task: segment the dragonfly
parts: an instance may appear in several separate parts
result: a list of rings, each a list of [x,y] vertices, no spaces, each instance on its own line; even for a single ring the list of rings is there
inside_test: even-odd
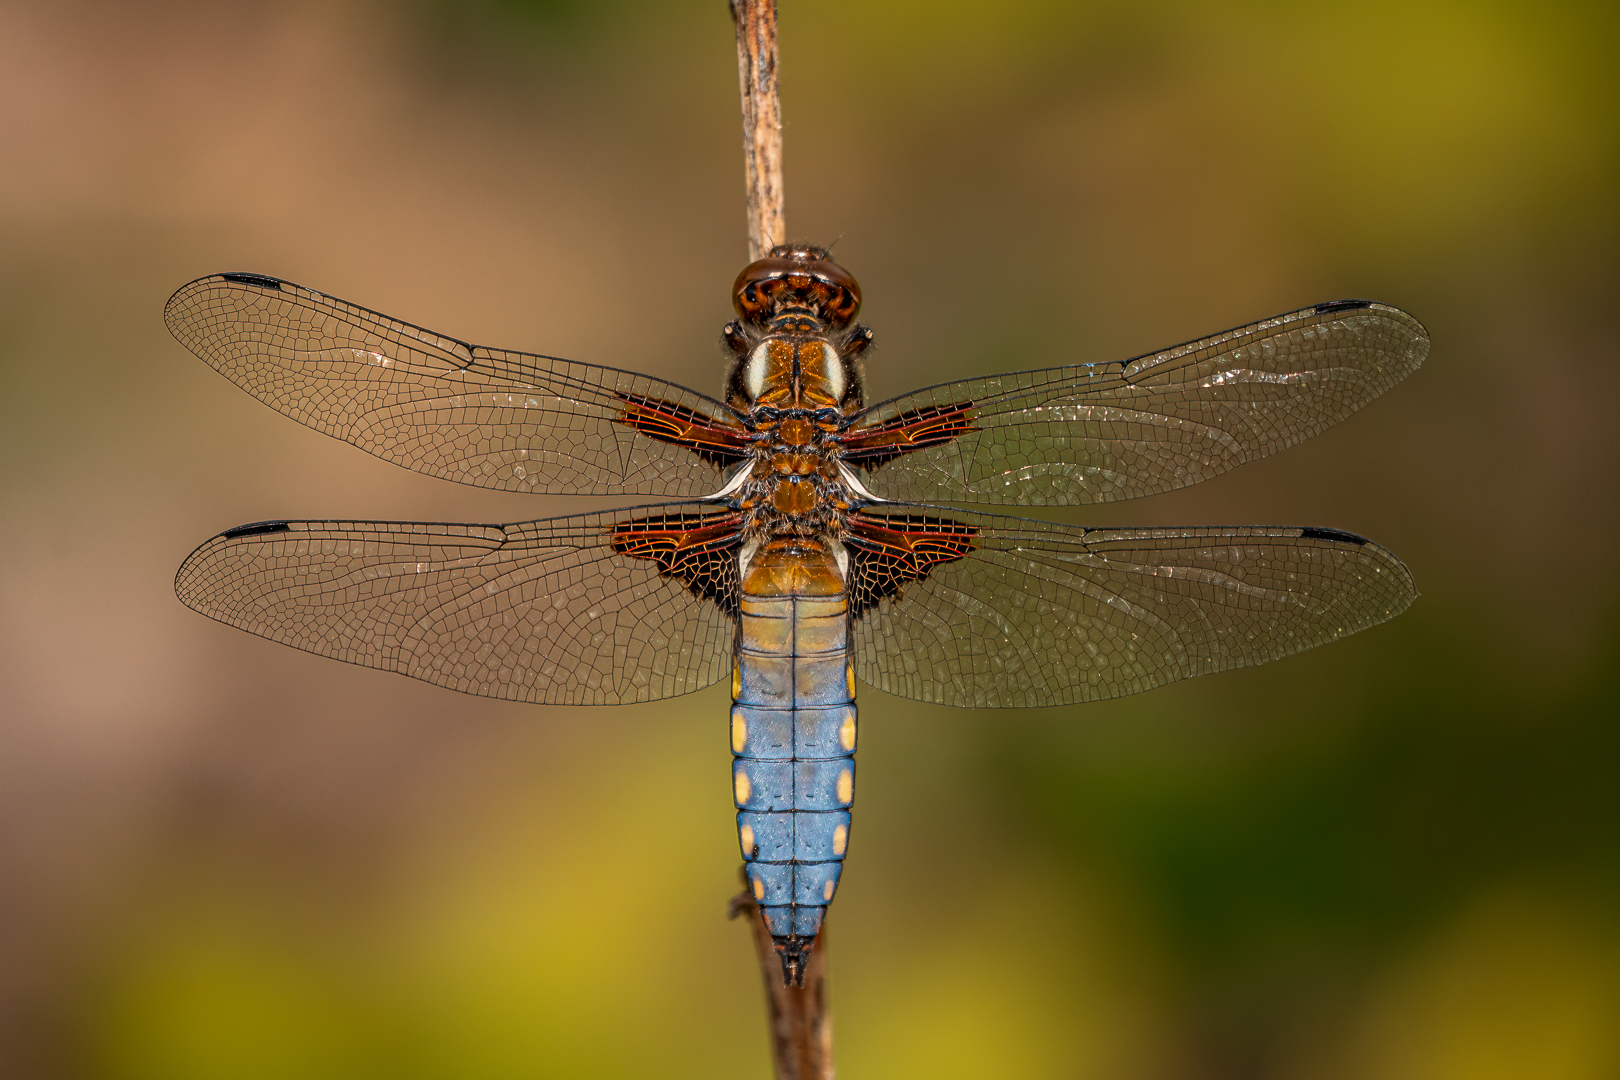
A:
[[[595,705],[652,701],[696,691],[731,676],[731,779],[743,873],[791,984],[799,984],[849,852],[857,726],[855,679],[899,697],[964,708],[1052,706],[1114,698],[1189,677],[1262,663],[1351,634],[1401,613],[1417,596],[1411,574],[1396,556],[1358,534],[1322,527],[1085,527],[959,509],[957,503],[1036,507],[1105,503],[1179,489],[1293,445],[1342,420],[1414,372],[1429,350],[1424,326],[1396,307],[1364,300],[1326,302],[1124,361],[1074,364],[942,383],[868,406],[861,373],[874,333],[859,321],[860,285],[820,247],[784,244],[740,272],[721,339],[730,367],[719,398],[627,370],[474,345],[264,274],[223,272],[185,284],[166,304],[165,322],[178,340],[231,382],[296,421],[418,473],[505,492],[662,497],[654,504],[508,524],[273,520],[228,529],[201,545],[180,566],[174,587],[182,602],[213,619],[302,650],[481,696],[533,703]]]

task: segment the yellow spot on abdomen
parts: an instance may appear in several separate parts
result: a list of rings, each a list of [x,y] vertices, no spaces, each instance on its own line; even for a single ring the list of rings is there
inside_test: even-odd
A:
[[[739,696],[741,685],[740,667],[734,667],[733,674],[732,691],[733,701]]]
[[[824,884],[823,892],[824,900],[829,901],[832,899],[835,889],[835,882],[829,878]]]
[[[739,832],[740,845],[744,853],[744,857],[751,860],[754,856],[755,839],[753,830],[750,825],[745,824],[740,827]]]
[[[752,881],[752,889],[754,896],[757,901],[762,901],[764,896],[765,888],[763,880],[756,876]]]
[[[842,824],[835,827],[833,838],[833,851],[835,855],[842,856],[845,852],[847,844],[847,827]]]
[[[731,740],[734,752],[741,754],[746,744],[747,736],[747,727],[746,720],[742,714],[733,712],[731,728]]]
[[[736,802],[740,806],[747,804],[751,793],[751,784],[745,771],[737,769],[734,776],[734,789]]]
[[[852,664],[846,664],[846,690],[850,700],[853,701],[855,694],[855,676]]]
[[[856,719],[852,710],[845,718],[840,728],[839,736],[840,744],[845,751],[853,751],[855,747],[856,731]]]
[[[846,768],[839,775],[836,786],[837,797],[840,803],[848,804],[852,801],[853,789],[853,778],[852,769]]]

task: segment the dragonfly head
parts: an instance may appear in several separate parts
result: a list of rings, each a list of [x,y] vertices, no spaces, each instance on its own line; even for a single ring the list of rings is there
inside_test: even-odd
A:
[[[783,316],[807,317],[816,320],[824,330],[842,330],[851,324],[861,305],[860,287],[852,275],[830,259],[826,250],[802,244],[792,244],[773,247],[769,256],[751,263],[736,278],[733,296],[737,313],[745,323],[762,327]]]

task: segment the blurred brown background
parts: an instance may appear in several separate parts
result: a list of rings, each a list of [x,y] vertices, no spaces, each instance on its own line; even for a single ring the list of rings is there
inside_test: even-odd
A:
[[[1397,622],[1291,660],[1086,708],[972,714],[863,694],[862,780],[850,871],[829,925],[841,1076],[1163,1080],[1613,1080],[1620,1075],[1620,712],[1615,479],[1620,180],[1615,7],[1593,3],[1151,3],[785,0],[781,18],[789,231],[836,248],[866,289],[877,397],[950,376],[1122,357],[1321,300],[1363,295],[1402,305],[1428,324],[1435,348],[1418,376],[1337,430],[1181,494],[1064,517],[1089,524],[1292,523],[1359,530],[1409,561],[1424,596]],[[646,371],[714,392],[727,286],[745,259],[733,39],[723,1],[483,0],[90,3],[13,0],[0,6],[0,506],[0,1074],[109,1080],[764,1076],[768,1068],[756,972],[745,932],[722,916],[736,885],[722,687],[656,706],[565,710],[492,703],[301,654],[213,623],[180,607],[169,580],[191,547],[224,527],[275,516],[515,521],[612,503],[496,495],[410,475],[285,420],[231,387],[168,338],[159,314],[170,291],[199,274],[238,268],[279,275],[464,338]]]

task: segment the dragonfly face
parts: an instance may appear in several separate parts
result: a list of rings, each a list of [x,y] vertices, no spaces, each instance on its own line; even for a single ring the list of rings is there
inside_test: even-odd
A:
[[[179,289],[164,311],[175,337],[230,380],[288,416],[410,469],[478,486],[541,493],[660,495],[682,501],[505,525],[275,520],[228,530],[197,548],[176,575],[179,598],[211,617],[298,648],[485,696],[544,703],[601,704],[662,699],[732,677],[731,739],[738,839],[749,882],[782,954],[785,978],[796,981],[837,886],[850,836],[857,724],[855,677],[897,695],[954,706],[1036,706],[1101,699],[1287,655],[1393,617],[1416,597],[1411,577],[1396,557],[1355,534],[1315,527],[1080,528],[932,505],[959,501],[1029,506],[1105,502],[1180,488],[1289,446],[1344,418],[1414,371],[1428,351],[1424,328],[1399,309],[1363,300],[1321,304],[1123,362],[1060,366],[943,384],[867,407],[858,362],[873,335],[855,320],[862,299],[857,281],[819,249],[790,245],[745,268],[732,289],[737,318],[722,331],[732,362],[722,401],[649,377],[557,358],[477,347],[262,274],[215,274]]]

